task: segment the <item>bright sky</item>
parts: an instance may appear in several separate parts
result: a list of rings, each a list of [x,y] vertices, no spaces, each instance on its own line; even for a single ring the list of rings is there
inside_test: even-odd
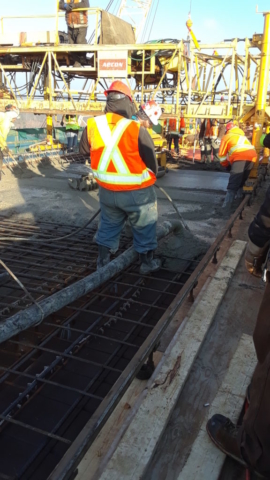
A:
[[[256,6],[256,0],[192,0],[192,7],[191,14],[193,22],[193,29],[195,34],[199,40],[204,43],[212,43],[217,42],[234,37],[242,38],[247,37],[252,37],[253,33],[261,33],[263,30],[263,16],[256,14],[255,10]],[[190,0],[159,0],[159,4],[155,20],[151,34],[151,39],[169,38],[186,38],[187,30],[185,23],[187,19],[190,6]],[[56,7],[56,0],[12,0],[10,3],[5,0],[0,0],[1,7],[0,12],[0,16],[11,15],[19,15],[50,14],[55,13]],[[5,29],[16,31],[38,30],[39,29],[45,30],[54,29],[54,21],[45,19],[39,22],[32,20],[7,20],[4,24]],[[109,0],[89,0],[92,7],[97,6],[101,8],[106,8]],[[257,0],[259,3],[259,11],[270,10],[269,0]],[[65,30],[65,23],[63,19],[60,28]],[[153,0],[156,6],[158,0]],[[115,0],[115,5],[119,1]]]

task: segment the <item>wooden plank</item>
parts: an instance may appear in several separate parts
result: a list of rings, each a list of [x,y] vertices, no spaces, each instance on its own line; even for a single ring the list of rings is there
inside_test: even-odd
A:
[[[145,395],[136,415],[128,427],[122,439],[99,479],[101,480],[134,480],[142,477],[152,457],[158,442],[168,422],[171,413],[180,394],[187,377],[203,342],[208,330],[214,319],[216,313],[245,249],[246,243],[236,240],[225,256],[217,272],[211,281],[203,297],[197,305],[185,327],[177,332],[165,353],[159,366],[145,390]]]
[[[210,439],[206,431],[206,422],[215,414],[220,413],[228,417],[236,424],[242,409],[246,393],[246,389],[249,384],[256,365],[256,356],[254,347],[252,337],[247,335],[243,335],[240,341],[235,354],[230,364],[229,369],[221,386],[201,427],[190,454],[184,467],[177,480],[183,480],[199,478],[202,480],[218,480],[226,455],[216,448]]]

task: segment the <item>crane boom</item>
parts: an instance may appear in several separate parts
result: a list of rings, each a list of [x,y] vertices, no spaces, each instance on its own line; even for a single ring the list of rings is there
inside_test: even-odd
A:
[[[121,3],[118,12],[117,16],[127,21],[132,23],[132,24],[135,29],[135,35],[137,41],[142,31],[144,26],[152,4],[153,0],[121,0]]]

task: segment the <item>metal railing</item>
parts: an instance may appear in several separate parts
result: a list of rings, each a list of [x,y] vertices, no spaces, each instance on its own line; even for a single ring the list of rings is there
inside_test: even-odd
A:
[[[42,19],[55,19],[55,45],[58,45],[59,41],[58,30],[59,18],[65,18],[65,13],[59,10],[58,6],[60,1],[56,0],[56,10],[55,14],[33,15],[10,15],[0,16],[1,35],[5,33],[4,28],[4,20],[27,19],[31,19],[35,20]],[[95,15],[96,17],[95,25],[96,25],[95,31],[95,35],[94,44],[97,44],[98,38],[98,28],[100,19],[101,9],[97,7],[91,7],[87,8],[79,8],[72,11],[76,12],[83,11],[87,11],[88,16]]]

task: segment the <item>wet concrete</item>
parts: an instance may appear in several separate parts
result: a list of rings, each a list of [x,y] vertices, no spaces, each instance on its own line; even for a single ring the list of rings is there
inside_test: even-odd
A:
[[[6,169],[0,184],[0,214],[15,220],[42,221],[80,226],[87,222],[99,207],[98,191],[88,192],[81,192],[71,189],[68,185],[68,179],[76,165],[66,166],[54,160],[54,163],[44,162],[34,165],[29,165],[14,175]],[[176,204],[179,211],[187,222],[193,234],[200,237],[205,242],[210,243],[214,240],[219,230],[227,219],[215,214],[222,203],[226,188],[227,180],[227,175],[219,172],[194,172],[177,170],[171,171],[164,177],[158,180],[158,184],[165,188]],[[157,190],[159,218],[159,222],[169,219],[178,219],[177,214],[172,206],[160,191]],[[182,188],[184,184],[189,185],[189,189]],[[192,254],[192,243],[188,252]]]
[[[158,184],[164,188],[168,187],[172,187],[184,189],[191,189],[226,192],[229,176],[229,174],[224,172],[202,171],[194,171],[186,170],[180,169],[182,170],[171,170],[163,177],[159,179]]]

